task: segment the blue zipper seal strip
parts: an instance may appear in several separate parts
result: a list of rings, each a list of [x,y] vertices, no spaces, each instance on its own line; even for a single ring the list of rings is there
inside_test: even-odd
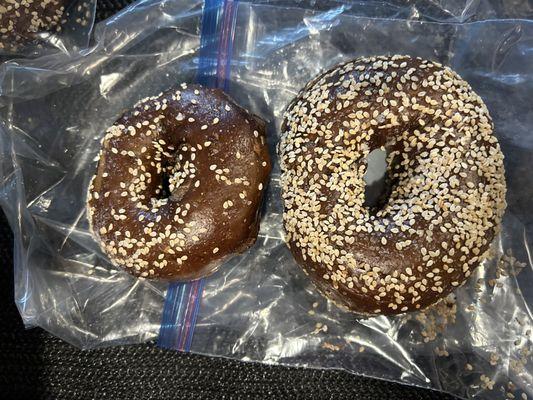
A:
[[[201,28],[197,81],[204,86],[227,89],[230,72],[230,64],[235,30],[236,12],[238,0],[204,0]],[[173,349],[186,352],[190,351],[195,327],[205,283],[205,278],[197,281],[182,283],[171,283],[168,288],[163,311],[158,341],[158,347]]]

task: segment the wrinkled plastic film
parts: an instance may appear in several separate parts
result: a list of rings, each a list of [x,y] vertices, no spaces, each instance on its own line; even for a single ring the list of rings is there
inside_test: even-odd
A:
[[[529,101],[533,92],[533,21],[514,18],[499,2],[467,2],[462,13],[459,1],[409,2],[403,7],[391,2],[329,2],[326,8],[315,8],[301,1],[290,7],[284,2],[240,2],[234,4],[234,34],[226,89],[237,102],[268,121],[268,141],[275,164],[267,194],[259,237],[252,249],[230,261],[204,282],[203,297],[190,347],[193,352],[260,362],[323,368],[342,368],[354,373],[447,391],[462,397],[501,398],[510,393],[519,399],[522,393],[532,396],[531,338],[533,293],[531,260],[533,139],[530,133],[533,122]],[[508,204],[500,237],[494,242],[491,257],[456,295],[427,311],[401,316],[358,319],[319,296],[284,244],[278,166],[275,150],[284,109],[305,83],[323,69],[358,56],[398,53],[424,57],[449,65],[470,83],[488,105],[505,158]],[[202,49],[200,36],[203,4],[199,1],[144,1],[96,27],[95,46],[84,55],[56,55],[0,68],[0,111],[3,123],[0,136],[0,201],[15,232],[16,301],[26,324],[42,327],[73,344],[85,348],[145,341],[157,337],[163,309],[166,285],[136,279],[110,265],[87,230],[84,198],[103,131],[140,98],[156,93],[178,82],[196,80]]]
[[[86,193],[103,133],[123,111],[148,94],[155,94],[177,83],[194,81],[197,71],[197,54],[200,46],[199,31],[203,5],[201,1],[144,1],[137,4],[98,26],[95,33],[96,46],[86,54],[71,56],[57,54],[34,60],[5,64],[0,69],[2,84],[0,102],[3,124],[0,137],[2,154],[0,200],[16,236],[15,255],[15,299],[25,323],[30,326],[39,326],[79,347],[88,348],[104,345],[142,342],[156,337],[159,329],[166,285],[137,279],[110,265],[89,232],[85,211]]]
[[[526,1],[517,0],[511,1],[503,0],[378,0],[254,0],[252,2],[258,5],[270,5],[285,9],[298,8],[306,9],[316,12],[324,12],[339,7],[344,7],[344,15],[375,18],[398,19],[416,21],[455,23],[473,22],[494,19],[533,19],[533,7]]]

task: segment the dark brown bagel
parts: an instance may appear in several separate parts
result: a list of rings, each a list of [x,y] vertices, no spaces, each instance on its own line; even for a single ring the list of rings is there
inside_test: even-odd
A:
[[[438,301],[464,282],[481,260],[498,230],[505,207],[505,185],[503,159],[486,106],[465,81],[450,69],[434,62],[402,56],[362,58],[337,66],[312,80],[287,109],[279,150],[281,159],[284,220],[288,243],[296,260],[311,277],[319,289],[339,305],[360,314],[396,314],[423,308]],[[365,183],[366,159],[370,152],[380,147],[386,150],[391,194],[378,211],[365,207]]]
[[[0,50],[16,50],[19,46],[35,39],[35,34],[42,31],[56,31],[60,30],[60,24],[64,14],[65,9],[72,0],[2,0],[0,7]]]
[[[132,110],[127,112],[109,129],[104,137],[96,174],[91,183],[88,196],[88,216],[94,234],[113,263],[126,268],[131,273],[142,277],[181,280],[197,279],[213,272],[226,258],[243,251],[255,242],[259,226],[260,205],[271,167],[266,143],[264,122],[238,106],[220,90],[184,84],[178,89],[170,90],[142,101]]]

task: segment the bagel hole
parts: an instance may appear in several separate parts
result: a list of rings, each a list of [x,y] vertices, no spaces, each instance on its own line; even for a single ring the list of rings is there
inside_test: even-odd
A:
[[[370,152],[367,158],[367,168],[363,178],[365,182],[365,198],[364,205],[369,208],[373,212],[377,212],[386,204],[390,191],[388,186],[387,167],[387,151],[381,147]]]
[[[158,195],[158,198],[161,199],[169,198],[171,196],[170,187],[170,176],[167,172],[163,172],[162,174],[161,189]]]
[[[157,194],[157,199],[168,199],[172,201],[180,202],[190,188],[191,184],[191,180],[189,179],[184,182],[178,187],[176,187],[172,192],[170,189],[170,183],[171,175],[167,172],[163,172],[161,176],[162,181],[161,182],[160,188]]]

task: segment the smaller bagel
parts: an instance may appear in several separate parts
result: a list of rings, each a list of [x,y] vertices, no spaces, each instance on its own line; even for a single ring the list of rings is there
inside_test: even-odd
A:
[[[271,167],[265,136],[265,123],[236,104],[220,90],[183,84],[180,88],[170,90],[142,101],[118,119],[107,131],[102,144],[96,173],[91,182],[88,195],[88,216],[92,232],[111,261],[134,275],[153,279],[186,280],[202,278],[212,273],[230,256],[244,251],[255,242],[259,227],[260,207]]]

